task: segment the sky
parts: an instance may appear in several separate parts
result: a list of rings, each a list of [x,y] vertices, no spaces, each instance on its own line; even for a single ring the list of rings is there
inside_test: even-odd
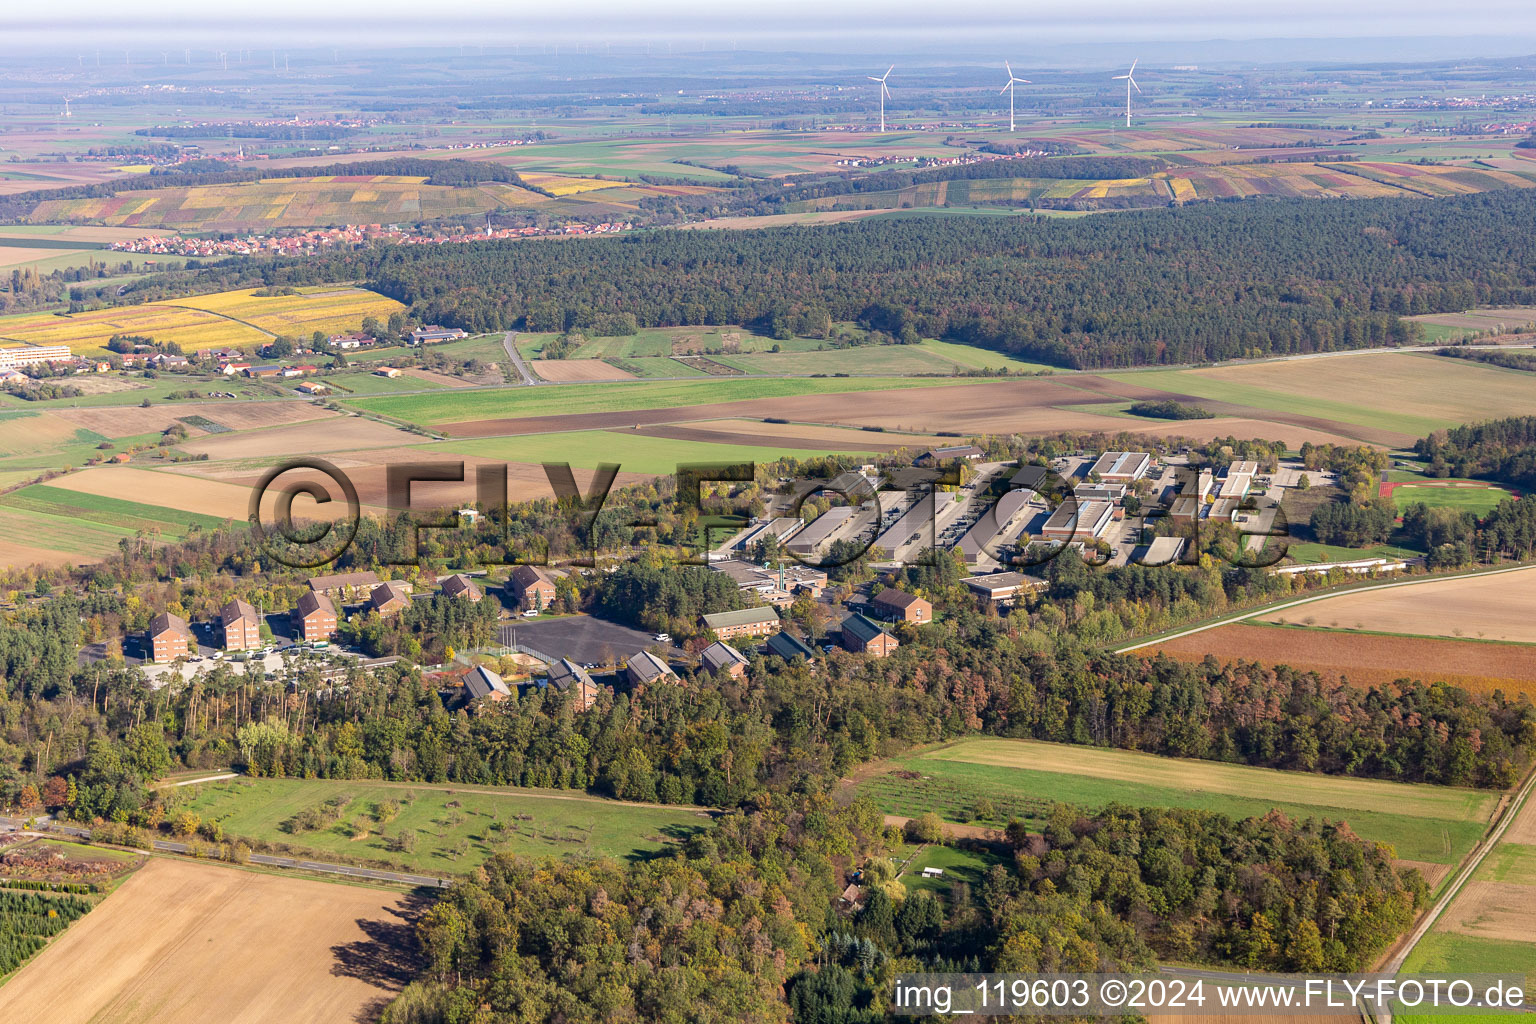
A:
[[[954,52],[999,41],[1089,45],[1138,41],[1348,38],[1486,39],[1490,56],[1536,52],[1536,0],[1476,0],[1461,4],[1413,0],[1164,0],[1100,0],[1078,5],[1039,5],[1007,0],[783,0],[753,6],[693,0],[459,0],[433,5],[414,0],[160,0],[74,0],[59,6],[7,0],[0,9],[0,48],[34,47],[64,50],[85,46],[170,48],[178,46],[263,47],[510,45],[514,43],[663,43],[686,49],[824,50],[933,49]],[[1449,57],[1483,52],[1481,42],[1456,52]]]

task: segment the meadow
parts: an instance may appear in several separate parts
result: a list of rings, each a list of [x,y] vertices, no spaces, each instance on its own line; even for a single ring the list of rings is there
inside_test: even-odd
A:
[[[1345,820],[1363,837],[1392,844],[1399,858],[1438,864],[1455,863],[1480,837],[1498,797],[1494,794],[1462,789],[1277,771],[1215,762],[1163,758],[1143,753],[1019,740],[977,738],[898,758],[858,785],[887,813],[914,816],[931,810],[949,821],[972,822],[975,802],[984,797],[992,801],[1002,821],[1015,817],[1038,826],[1056,801],[1092,808],[1111,803],[1204,809],[1240,817],[1260,816],[1275,808],[1293,816]]]
[[[744,380],[728,379],[710,380],[564,385],[558,388],[484,390],[451,395],[406,395],[357,400],[349,403],[369,411],[425,425],[462,422],[487,418],[520,418],[563,414],[617,412],[808,395],[864,392],[913,387],[913,381],[898,378]],[[970,382],[965,380],[936,380],[922,384],[927,388]]]
[[[1478,483],[1463,485],[1430,484],[1426,485],[1407,485],[1394,487],[1391,492],[1392,499],[1399,511],[1415,504],[1421,504],[1433,507],[1442,507],[1471,512],[1480,517],[1484,516],[1501,502],[1513,496],[1510,492],[1499,487]]]
[[[441,873],[466,871],[492,854],[503,850],[527,855],[642,857],[655,853],[707,824],[706,817],[695,808],[624,804],[576,792],[351,781],[241,778],[182,788],[172,797],[177,813],[186,810],[222,824],[226,834],[280,843],[316,854],[384,860],[405,870]],[[302,811],[323,811],[331,800],[340,801],[331,821],[318,829],[289,831],[285,824]],[[410,850],[391,850],[388,837],[411,835]]]

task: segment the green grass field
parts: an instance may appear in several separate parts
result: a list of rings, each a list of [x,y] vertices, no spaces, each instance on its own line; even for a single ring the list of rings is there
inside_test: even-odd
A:
[[[625,473],[667,474],[674,473],[679,463],[704,462],[743,462],[766,463],[785,457],[808,459],[824,452],[779,447],[722,444],[654,437],[620,431],[584,431],[451,441],[423,447],[423,451],[439,451],[495,458],[511,462],[563,461],[577,467],[594,468],[601,462],[617,462]]]
[[[349,781],[278,779],[237,779],[185,787],[172,796],[177,812],[188,809],[204,820],[220,820],[227,835],[284,843],[323,855],[341,855],[390,861],[405,870],[462,872],[501,850],[528,855],[644,857],[708,824],[699,811],[688,807],[630,806],[576,792]],[[347,798],[335,822],[318,830],[289,833],[282,825],[301,810],[321,808],[328,799]],[[412,832],[416,842],[409,852],[390,852],[385,837]],[[380,823],[380,806],[391,800],[399,806],[397,814]]]
[[[391,378],[376,375],[367,369],[361,371],[330,375],[324,378],[323,382],[334,387],[338,397],[345,397],[347,393],[363,396],[397,394],[403,392],[443,390],[447,385],[434,381],[407,375]]]
[[[939,894],[947,893],[956,882],[964,882],[974,887],[980,884],[988,870],[995,864],[1002,863],[1002,858],[986,852],[941,845],[929,845],[905,866],[900,880],[909,891],[925,890]],[[921,871],[925,868],[941,868],[945,874],[937,878],[924,878]],[[898,864],[911,854],[911,848],[905,848],[896,854]]]
[[[1498,843],[1479,867],[1474,880],[1536,885],[1536,846],[1506,842]]]
[[[918,383],[906,378],[753,379],[743,380],[725,378],[694,381],[570,384],[557,387],[488,389],[446,394],[388,396],[347,401],[364,409],[404,420],[429,425],[493,418],[516,418],[574,413],[612,412],[820,394],[845,393],[972,383],[986,378],[940,379]]]
[[[950,821],[969,822],[976,799],[990,798],[1002,816],[1038,822],[1055,801],[1095,808],[1111,802],[1204,809],[1241,817],[1262,815],[1275,807],[1292,816],[1345,820],[1363,837],[1392,844],[1402,859],[1454,864],[1482,835],[1497,795],[1480,791],[1278,771],[1212,762],[1165,758],[1135,752],[978,737],[891,762],[897,772],[918,772],[918,779],[883,773],[860,785],[887,813],[914,816],[931,810]]]
[[[182,511],[111,497],[88,494],[38,483],[0,497],[0,508],[48,518],[55,531],[73,532],[86,524],[109,529],[123,536],[132,536],[141,531],[158,533],[164,539],[182,539],[194,528],[208,530],[222,526],[225,521],[212,516]]]
[[[1432,486],[1409,486],[1396,487],[1392,493],[1393,502],[1400,511],[1415,503],[1435,507],[1444,507],[1473,512],[1479,516],[1485,515],[1502,501],[1513,496],[1502,488],[1481,485],[1468,487]]]
[[[1398,559],[1424,553],[1407,548],[1384,545],[1377,545],[1366,548],[1353,548],[1309,542],[1293,542],[1287,545],[1287,555],[1299,563],[1317,563],[1355,560],[1378,557]]]
[[[1453,976],[1457,974],[1476,973],[1518,974],[1536,976],[1536,943],[1496,940],[1432,930],[1416,946],[1405,962],[1402,974]],[[1508,1015],[1478,1017],[1457,1015],[1457,1021],[1510,1019]],[[1536,977],[1527,981],[1527,991],[1536,986]],[[1394,1020],[1407,1020],[1411,1018],[1395,1016]],[[1413,1019],[1432,1020],[1437,1018],[1426,1017]]]

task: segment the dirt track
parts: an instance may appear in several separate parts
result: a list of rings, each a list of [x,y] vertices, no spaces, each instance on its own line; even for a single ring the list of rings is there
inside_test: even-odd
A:
[[[289,1024],[302,1021],[343,1022],[368,1019],[401,987],[414,967],[408,949],[407,896],[369,888],[279,877],[212,864],[154,858],[0,988],[0,1019],[75,1024]]]

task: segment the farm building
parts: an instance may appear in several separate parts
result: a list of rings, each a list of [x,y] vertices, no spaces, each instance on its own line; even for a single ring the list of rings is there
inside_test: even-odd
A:
[[[188,655],[191,632],[185,619],[170,613],[161,613],[152,619],[146,633],[146,645],[154,662],[168,662]]]
[[[870,609],[886,620],[918,623],[931,622],[933,615],[931,603],[925,599],[891,587],[884,587],[870,602]]]
[[[369,600],[369,609],[386,617],[400,612],[410,605],[410,592],[400,581],[390,581],[379,585],[372,590]]]
[[[933,448],[920,455],[915,461],[919,465],[931,466],[956,459],[975,460],[981,458],[985,453],[982,449],[974,445],[954,445]]]
[[[555,599],[556,591],[555,583],[548,573],[540,567],[529,565],[518,565],[509,577],[508,584],[520,607],[524,609],[541,611],[548,607]]]
[[[770,636],[766,642],[765,649],[768,654],[780,657],[788,663],[800,657],[808,663],[816,661],[817,652],[811,647],[788,632],[781,631]]]
[[[224,605],[220,613],[220,624],[224,649],[232,651],[252,650],[261,646],[260,631],[260,618],[255,608],[247,602],[239,599],[233,599]]]
[[[371,335],[358,333],[346,333],[330,335],[327,340],[331,347],[342,350],[353,350],[372,346],[376,343]]]
[[[245,375],[250,378],[278,378],[282,373],[283,367],[276,365],[261,365],[259,366],[249,366],[244,371]]]
[[[453,574],[442,581],[441,588],[442,594],[447,597],[460,598],[466,598],[472,602],[479,602],[484,596],[481,588],[470,578],[462,574]]]
[[[630,658],[625,667],[626,678],[633,687],[639,688],[651,682],[671,678],[675,680],[675,674],[665,661],[648,651],[641,651]]]
[[[400,369],[392,367],[385,367],[373,371],[374,375],[392,379],[398,378],[403,374]]]
[[[1023,595],[1044,588],[1048,585],[1045,580],[1017,572],[1007,571],[965,578],[961,580],[988,608],[1005,609],[1013,607]]]
[[[878,624],[864,616],[856,613],[847,617],[841,625],[842,644],[846,649],[855,653],[867,653],[884,658],[899,646],[899,642]]]
[[[313,592],[325,595],[334,599],[349,600],[359,598],[371,592],[379,583],[376,573],[369,571],[357,572],[313,577],[307,581],[309,589]]]
[[[705,628],[712,631],[721,639],[729,639],[742,636],[763,636],[780,630],[780,621],[777,611],[771,607],[759,607],[721,612],[703,615],[700,621]]]
[[[446,328],[435,325],[427,325],[414,329],[409,336],[409,342],[413,345],[418,345],[451,341],[468,337],[465,331],[454,328]]]
[[[734,647],[717,641],[705,649],[701,655],[701,662],[704,669],[713,673],[724,671],[736,678],[743,676],[749,663],[747,658]]]
[[[1111,451],[1103,453],[1093,465],[1088,473],[1090,477],[1096,476],[1100,482],[1109,483],[1129,484],[1146,475],[1150,467],[1150,457],[1149,453]]]
[[[305,641],[329,640],[337,628],[337,614],[333,603],[325,594],[311,591],[301,595],[292,617],[294,631]]]
[[[315,381],[304,381],[295,386],[295,390],[300,393],[311,395],[327,394],[331,390],[329,386],[321,382]]]

